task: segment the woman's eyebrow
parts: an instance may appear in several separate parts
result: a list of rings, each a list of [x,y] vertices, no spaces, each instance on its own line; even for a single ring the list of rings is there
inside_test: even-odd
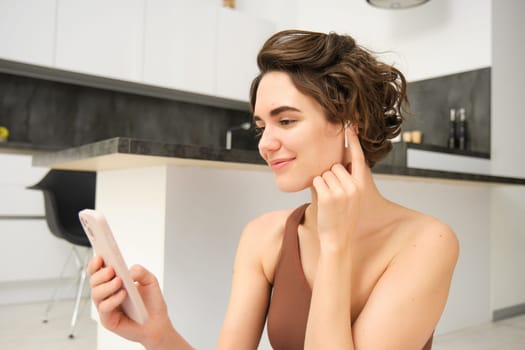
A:
[[[273,117],[280,114],[284,112],[292,111],[293,112],[301,112],[301,110],[297,108],[290,106],[282,106],[274,108],[270,111],[270,115]],[[260,120],[262,120],[262,118],[256,115],[253,116],[253,121],[256,122]]]
[[[302,111],[292,106],[283,105],[285,106],[276,107],[270,111],[270,115],[273,117],[279,115],[279,114],[287,111],[300,112]],[[262,120],[262,118],[256,115],[253,116],[253,121],[255,122],[261,120]]]
[[[302,112],[298,109],[290,106],[285,105],[273,109],[270,111],[270,115],[273,116],[275,116],[283,112],[287,111]]]

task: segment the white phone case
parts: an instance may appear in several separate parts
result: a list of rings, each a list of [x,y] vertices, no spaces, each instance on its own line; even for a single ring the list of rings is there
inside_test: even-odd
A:
[[[139,324],[143,324],[147,319],[147,311],[135,284],[131,277],[127,266],[122,256],[108,224],[103,214],[95,210],[85,209],[79,212],[79,218],[84,230],[90,241],[95,253],[103,258],[106,265],[113,267],[116,273],[123,281],[123,285],[127,292],[127,296],[121,306],[126,315]]]

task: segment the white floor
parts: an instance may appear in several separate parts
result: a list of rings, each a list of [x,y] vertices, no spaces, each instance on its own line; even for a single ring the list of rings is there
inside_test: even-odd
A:
[[[437,336],[434,342],[433,350],[525,350],[525,315],[522,315],[496,322],[489,323],[466,329]]]
[[[89,304],[85,303],[77,325],[76,335],[74,339],[69,339],[70,323],[72,308],[72,301],[62,301],[57,303],[51,312],[48,323],[42,323],[42,318],[46,305],[42,303],[13,305],[0,305],[0,349],[19,350],[31,350],[35,349],[42,350],[96,350],[96,326],[89,316]],[[433,350],[525,350],[525,314],[514,318],[492,323],[484,324],[479,326],[435,337]]]
[[[49,314],[49,319],[47,323],[42,322],[47,303],[6,305],[0,305],[0,349],[13,350],[96,350],[96,323],[89,317],[90,302],[84,302],[77,323],[75,338],[69,339],[70,325],[73,308],[73,301],[61,301],[56,303]]]

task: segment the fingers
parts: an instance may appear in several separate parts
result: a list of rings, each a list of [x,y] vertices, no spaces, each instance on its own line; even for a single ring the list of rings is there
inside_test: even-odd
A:
[[[158,284],[157,277],[156,279],[155,275],[141,265],[133,265],[130,269],[130,274],[133,280],[140,284],[141,285],[146,286],[144,285]]]
[[[313,184],[320,199],[324,198],[329,195],[336,198],[346,196],[354,192],[356,186],[355,185],[351,175],[349,173],[341,164],[336,164],[328,171],[324,172],[321,176],[317,176],[313,181]]]
[[[322,177],[327,186],[331,191],[332,192],[336,194],[344,193],[343,185],[340,180],[333,171],[332,171],[327,171],[322,174]],[[334,166],[332,169],[333,170]]]
[[[92,288],[91,293],[92,298],[96,305],[100,303],[100,302],[116,293],[122,289],[122,281],[114,272],[113,268],[109,267],[105,267],[98,271],[90,277],[90,284]]]
[[[91,287],[91,297],[99,312],[109,313],[119,307],[124,300],[127,294],[123,286],[123,282],[116,274],[114,269],[110,266],[104,266],[104,260],[99,256],[94,256],[88,264],[87,271],[90,276],[89,282]]]
[[[96,303],[99,313],[109,313],[115,311],[124,301],[127,295],[126,289],[122,288],[116,292],[112,294],[108,297],[101,300],[100,302]]]
[[[116,275],[114,270],[112,267],[108,266],[109,267],[102,267],[97,270],[93,273],[91,274],[89,282],[90,282],[91,287],[95,287],[99,285],[107,282],[114,278]]]
[[[352,178],[351,174],[343,165],[339,164],[336,164],[332,166],[331,171],[337,178],[343,188],[348,189],[354,186],[353,178]]]
[[[90,276],[92,275],[104,265],[104,261],[103,261],[102,257],[98,256],[94,256],[89,262],[87,268],[87,272]]]
[[[329,189],[325,181],[322,177],[323,176],[316,176],[313,180],[313,185],[316,191],[318,198],[323,198],[324,194],[328,192],[330,190]]]

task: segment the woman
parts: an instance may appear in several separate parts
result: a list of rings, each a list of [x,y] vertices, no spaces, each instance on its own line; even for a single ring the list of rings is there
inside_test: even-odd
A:
[[[406,81],[398,70],[377,60],[348,36],[289,30],[275,34],[265,43],[258,56],[259,74],[252,84],[251,99],[255,128],[260,133],[259,152],[274,172],[277,185],[282,191],[291,192],[311,188],[311,202],[293,210],[270,212],[250,222],[242,233],[234,266],[230,300],[218,344],[218,349],[256,349],[267,318],[270,342],[275,349],[430,349],[433,332],[445,305],[453,272],[458,256],[458,242],[451,229],[434,218],[403,207],[384,198],[374,184],[370,168],[393,148],[389,140],[399,134],[402,120],[401,108],[406,98]],[[127,293],[111,267],[104,267],[101,257],[94,257],[87,270],[91,276],[92,297],[104,326],[125,338],[140,342],[148,349],[190,349],[191,345],[172,327],[156,278],[141,266],[134,266],[131,270],[151,316],[145,325],[139,326],[128,319],[119,308]]]

